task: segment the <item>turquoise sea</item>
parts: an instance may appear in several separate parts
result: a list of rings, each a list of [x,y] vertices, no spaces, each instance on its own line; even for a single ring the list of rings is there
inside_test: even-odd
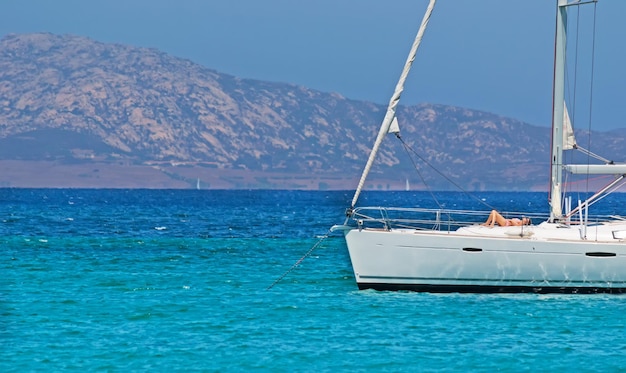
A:
[[[20,189],[0,189],[0,372],[109,371],[114,372],[239,371],[286,372],[383,371],[387,372],[472,371],[549,371],[606,372],[626,370],[626,297],[613,295],[487,295],[357,291],[343,239],[335,234],[324,240],[311,255],[270,289],[266,290],[327,233],[331,225],[343,222],[343,213],[353,194],[346,192]],[[545,193],[483,193],[479,198],[505,210],[545,209]],[[414,192],[368,192],[360,204],[404,204],[429,207],[430,194]],[[442,193],[438,199],[449,207],[472,207],[476,201],[454,193]],[[618,195],[615,202],[603,202],[606,212],[626,202],[626,196]]]

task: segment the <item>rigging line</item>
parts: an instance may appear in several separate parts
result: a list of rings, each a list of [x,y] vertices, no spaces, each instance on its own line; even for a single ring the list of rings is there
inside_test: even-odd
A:
[[[597,2],[594,5],[592,32],[592,40],[591,63],[591,68],[590,87],[589,85],[590,92],[589,105],[588,128],[588,134],[589,132],[588,141],[588,151],[591,152],[591,139],[590,141],[591,133],[592,118],[593,98],[594,72],[595,66],[595,54],[596,32],[597,6]],[[589,190],[589,175],[587,175],[587,190]],[[587,161],[590,165],[590,157],[588,155]]]
[[[479,203],[493,210],[497,210],[496,208],[490,205],[467,191],[457,183],[448,177],[444,174],[422,157],[399,136],[398,135],[398,139],[403,143],[406,148],[410,149],[412,153],[413,153],[427,165],[431,168],[437,173],[465,194]]]
[[[579,38],[580,32],[580,17],[581,7],[579,6],[577,7],[576,26],[575,52],[574,73],[574,80],[572,108],[573,112],[573,120],[576,124],[576,111],[577,89],[577,84],[578,68],[580,37]]]
[[[578,66],[579,52],[580,18],[580,11],[581,7],[579,5],[577,8],[576,23],[575,45],[574,58],[574,67],[573,88],[571,93],[572,109],[572,122],[576,124],[576,112],[577,86]]]
[[[412,163],[415,170],[422,182],[425,186],[430,194],[432,198],[440,209],[443,209],[442,205],[441,205],[431,189],[420,171],[418,166],[410,151],[409,150],[408,145],[404,142],[399,133],[396,133],[396,137],[400,140],[402,144],[404,149]]]
[[[577,96],[577,85],[578,67],[580,36],[580,11],[581,7],[577,5],[576,9],[577,9],[575,22],[574,53],[573,77],[571,79],[569,72],[570,70],[567,56],[565,59],[566,69],[565,77],[567,86],[567,96],[570,98],[566,101],[571,103],[571,111],[570,126],[574,136],[574,144],[578,143],[577,142],[574,130],[574,127],[577,122],[576,118],[577,114],[576,102]],[[572,163],[574,158],[573,152],[569,152],[563,155],[563,163]],[[568,191],[565,183],[562,185],[566,186],[562,190],[562,195],[565,196]],[[561,202],[562,209],[565,204],[565,200],[562,197]],[[567,113],[569,110],[566,104],[565,109]],[[568,24],[570,23],[568,18]]]
[[[291,272],[309,256],[310,256],[313,251],[332,233],[330,229],[326,234],[321,237],[311,248],[308,252],[297,261],[284,273],[269,286],[266,289],[266,291],[270,290],[273,287],[289,274]]]
[[[568,217],[573,215],[579,211],[582,206],[589,207],[596,203],[605,198],[609,195],[622,187],[626,182],[625,177],[622,175],[590,197],[585,200],[582,205],[580,205],[571,211]]]
[[[576,150],[583,154],[600,161],[605,163],[608,164],[614,163],[613,161],[603,157],[577,145]]]
[[[572,87],[567,89],[569,100],[567,101],[572,103],[571,108],[572,113],[570,122],[572,131],[574,131],[574,127],[577,122],[576,118],[577,116],[577,88],[579,64],[579,59],[580,35],[581,5],[585,4],[580,1],[573,3],[569,5],[575,5],[577,9],[575,23],[574,54],[573,79]],[[572,163],[574,158],[573,152],[569,152],[566,156],[568,160],[567,163]],[[569,88],[570,85],[570,80],[569,73],[566,73],[565,77]],[[564,189],[563,192],[563,196],[568,191]],[[565,63],[568,65],[568,60],[566,57]],[[566,71],[571,70],[566,67]]]

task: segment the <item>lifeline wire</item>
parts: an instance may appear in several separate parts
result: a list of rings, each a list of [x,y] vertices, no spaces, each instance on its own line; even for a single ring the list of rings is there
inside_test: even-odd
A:
[[[325,235],[321,237],[313,247],[303,256],[290,268],[267,288],[266,287],[266,291],[269,290],[275,285],[279,282],[298,266],[301,263],[326,239],[330,235],[331,231],[329,230]]]

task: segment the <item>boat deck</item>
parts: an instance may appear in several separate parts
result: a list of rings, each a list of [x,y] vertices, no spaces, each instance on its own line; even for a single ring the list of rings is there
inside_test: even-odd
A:
[[[544,214],[515,212],[505,212],[501,214],[507,218],[518,217],[528,217],[538,224],[518,226],[488,226],[482,225],[489,215],[488,211],[447,210],[441,209],[370,207],[362,207],[354,210],[352,217],[352,225],[346,225],[343,229],[357,228],[361,229],[394,231],[400,233],[413,234],[426,231],[452,235],[527,239],[538,240],[583,240],[603,242],[626,242],[626,220],[620,217],[612,216],[590,216],[586,224],[573,220],[554,223],[547,222],[548,216]]]

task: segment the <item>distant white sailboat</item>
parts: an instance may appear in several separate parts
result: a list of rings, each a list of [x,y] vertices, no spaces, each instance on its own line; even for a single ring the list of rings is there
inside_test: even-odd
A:
[[[201,189],[200,184],[200,180],[201,179],[197,178],[196,189],[199,190]]]
[[[465,211],[438,209],[367,207],[356,206],[363,185],[383,138],[389,133],[400,131],[395,124],[395,112],[407,76],[435,3],[431,0],[402,73],[355,193],[344,224],[332,227],[333,231],[342,231],[345,237],[358,287],[364,289],[449,292],[621,293],[626,292],[626,218],[617,216],[591,218],[588,214],[588,207],[623,185],[626,177],[626,164],[603,160],[598,164],[564,164],[563,151],[581,150],[575,144],[565,105],[565,84],[567,11],[568,7],[590,2],[557,0],[553,103],[552,128],[551,163],[550,214],[542,215],[546,220],[535,225],[529,224],[529,220],[497,219],[498,224],[484,225],[476,222],[486,218],[490,211]],[[572,174],[601,174],[614,175],[614,181],[573,209],[565,205],[563,175],[566,171]],[[536,219],[537,214],[527,213],[519,216]]]
[[[405,187],[405,191],[410,191],[410,184],[408,178],[406,180]]]

